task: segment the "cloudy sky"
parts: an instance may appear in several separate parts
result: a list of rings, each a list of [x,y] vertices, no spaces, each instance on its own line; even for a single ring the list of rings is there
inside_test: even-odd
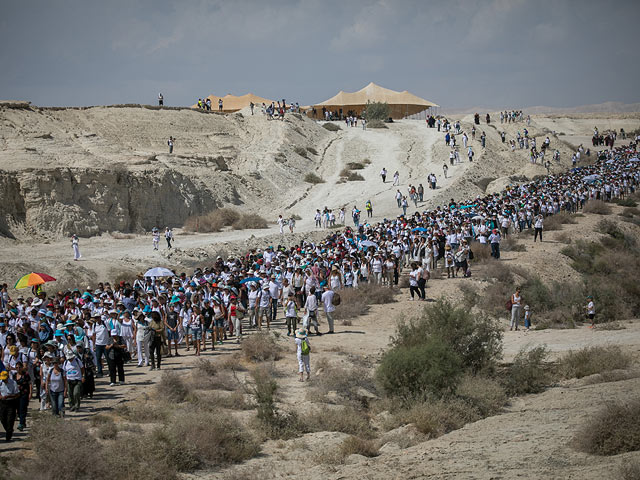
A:
[[[637,26],[640,15],[640,1],[544,0],[258,0],[41,0],[4,0],[0,22],[0,99],[25,99],[39,105],[87,105],[121,103],[155,103],[158,92],[162,92],[168,105],[191,105],[199,96],[253,93],[269,98],[284,98],[304,104],[320,102],[341,90],[356,91],[371,81],[392,89],[409,91],[449,108],[481,106],[574,106],[607,101],[638,102],[640,65]]]

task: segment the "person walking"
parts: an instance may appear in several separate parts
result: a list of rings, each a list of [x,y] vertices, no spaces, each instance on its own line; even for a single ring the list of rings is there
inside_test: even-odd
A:
[[[17,405],[20,394],[19,388],[17,382],[9,377],[9,373],[7,370],[0,372],[0,421],[5,431],[5,436],[6,442],[10,442],[12,439],[17,409]]]
[[[323,304],[325,315],[326,316],[329,329],[327,333],[332,335],[334,332],[334,325],[333,312],[335,311],[335,307],[333,303],[336,294],[332,289],[329,283],[327,283],[323,287],[324,291],[321,297],[321,300]]]
[[[64,417],[64,400],[66,396],[68,386],[66,377],[63,370],[60,365],[58,360],[56,359],[47,376],[46,385],[46,390],[49,396],[53,415]]]
[[[372,216],[372,210],[373,212],[372,206],[372,202],[369,200],[368,199],[365,205],[365,208],[367,212],[367,218],[373,217]]]
[[[20,396],[17,398],[17,411],[19,422],[17,429],[22,432],[26,427],[26,419],[28,411],[29,402],[32,396],[33,383],[31,377],[28,372],[28,364],[19,361],[16,366],[16,373],[15,380],[18,386]]]
[[[588,327],[590,328],[594,328],[595,324],[595,314],[596,314],[594,301],[592,296],[588,296],[587,299],[587,304],[585,307],[586,313],[591,323],[592,324]]]
[[[445,164],[443,164],[443,168],[444,178],[447,179],[448,167],[445,162]]]
[[[517,287],[515,293],[511,297],[511,312],[510,331],[514,330],[518,331],[518,324],[521,310],[521,306],[522,300],[520,287]]]
[[[383,166],[383,168],[380,173],[380,175],[382,179],[383,183],[386,183],[387,170]]]
[[[163,99],[164,101],[163,95],[164,94],[160,93],[158,95],[158,104],[159,106],[163,106]]]
[[[165,233],[165,237],[167,244],[168,249],[171,249],[172,247],[171,243],[173,239],[173,233],[171,228],[167,227],[166,226]]]
[[[174,144],[175,140],[171,135],[168,140],[167,143],[169,147],[169,154],[172,154],[173,152]]]
[[[84,366],[79,358],[73,352],[68,352],[62,367],[64,371],[66,380],[70,411],[74,412],[78,410],[79,412],[82,394],[82,388],[85,377],[84,374]]]
[[[153,244],[153,248],[154,250],[158,250],[159,248],[159,241],[160,235],[158,230],[155,226],[152,231]]]
[[[71,242],[74,254],[74,261],[78,261],[81,257],[81,255],[79,249],[79,240],[77,235],[73,234],[71,238]]]
[[[497,229],[493,229],[491,234],[489,235],[488,239],[490,243],[491,249],[491,256],[496,259],[500,259],[500,244],[501,238],[500,234]]]
[[[137,367],[149,366],[149,344],[150,336],[149,322],[143,313],[139,313],[136,319],[136,338],[135,336],[137,351]]]
[[[107,350],[106,354],[110,378],[110,386],[114,386],[125,382],[124,361],[126,349],[126,345],[123,339],[117,330],[111,330],[111,336],[110,341],[106,348]],[[116,372],[117,374],[117,379],[119,383],[116,382]]]
[[[316,335],[322,335],[319,331],[319,325],[317,316],[318,304],[318,300],[315,294],[316,290],[316,286],[312,286],[309,291],[304,307],[305,313],[308,317],[308,325],[314,325]]]
[[[295,332],[295,338],[296,352],[299,368],[299,381],[304,382],[304,373],[306,370],[306,378],[308,382],[310,379],[310,354],[311,348],[308,336],[308,332],[306,328],[303,327]]]
[[[150,350],[151,366],[150,370],[161,369],[162,345],[164,344],[165,332],[165,328],[160,315],[157,311],[151,311],[151,321],[148,328],[151,330]]]
[[[295,294],[292,290],[288,294],[283,306],[285,313],[286,324],[288,332],[286,336],[291,336],[292,332],[294,335],[297,327],[297,304],[295,300]]]
[[[540,238],[540,242],[542,242],[543,225],[544,219],[543,220],[543,215],[539,214],[536,218],[534,225],[535,232],[534,233],[534,243],[535,243],[539,235]]]
[[[394,177],[393,186],[399,186],[399,173],[397,170],[394,174],[393,179]]]

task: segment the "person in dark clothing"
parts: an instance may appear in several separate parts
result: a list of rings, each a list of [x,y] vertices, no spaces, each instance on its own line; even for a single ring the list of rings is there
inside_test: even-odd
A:
[[[124,383],[125,379],[124,366],[124,359],[126,348],[126,346],[122,338],[117,330],[111,330],[111,337],[109,343],[106,347],[106,354],[110,377],[110,386],[116,386],[116,371],[119,383]]]
[[[151,322],[149,327],[152,331],[150,342],[150,346],[151,370],[157,369],[160,370],[161,366],[162,346],[164,342],[165,332],[165,327],[158,312],[154,311],[151,314]]]
[[[6,370],[1,372],[0,373],[0,422],[5,430],[5,438],[7,442],[10,442],[12,438],[16,415],[18,398],[20,397],[20,392],[17,384],[15,380],[9,378],[9,374]]]
[[[18,430],[23,431],[26,427],[26,420],[29,403],[32,392],[32,382],[27,370],[27,366],[21,362],[17,362],[16,367],[17,371],[15,379],[19,390],[19,396],[17,400],[17,408],[19,421]]]
[[[90,398],[92,398],[95,391],[95,369],[96,369],[92,352],[89,349],[85,350],[82,345],[78,345],[78,355],[82,361],[84,365],[85,371],[85,380],[83,386],[83,396],[85,395]]]

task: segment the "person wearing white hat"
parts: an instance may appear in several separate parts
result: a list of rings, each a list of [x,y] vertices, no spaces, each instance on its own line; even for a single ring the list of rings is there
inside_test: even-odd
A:
[[[299,367],[299,380],[300,382],[304,381],[304,373],[306,370],[306,377],[308,382],[310,378],[310,354],[311,348],[308,337],[308,332],[306,328],[303,327],[295,332],[296,353]]]

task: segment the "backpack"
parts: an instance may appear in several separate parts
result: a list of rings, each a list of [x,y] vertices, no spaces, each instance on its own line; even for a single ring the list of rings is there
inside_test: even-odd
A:
[[[473,260],[474,259],[474,255],[472,250],[469,250],[469,257],[468,255],[469,260]]]
[[[309,355],[311,348],[306,338],[302,340],[301,347],[301,351],[302,355]]]
[[[336,306],[340,305],[341,303],[341,298],[339,294],[335,292],[332,301],[333,305]]]
[[[512,304],[512,300],[511,296],[507,302],[506,302],[505,306],[507,311],[511,311],[512,310],[513,302]]]

